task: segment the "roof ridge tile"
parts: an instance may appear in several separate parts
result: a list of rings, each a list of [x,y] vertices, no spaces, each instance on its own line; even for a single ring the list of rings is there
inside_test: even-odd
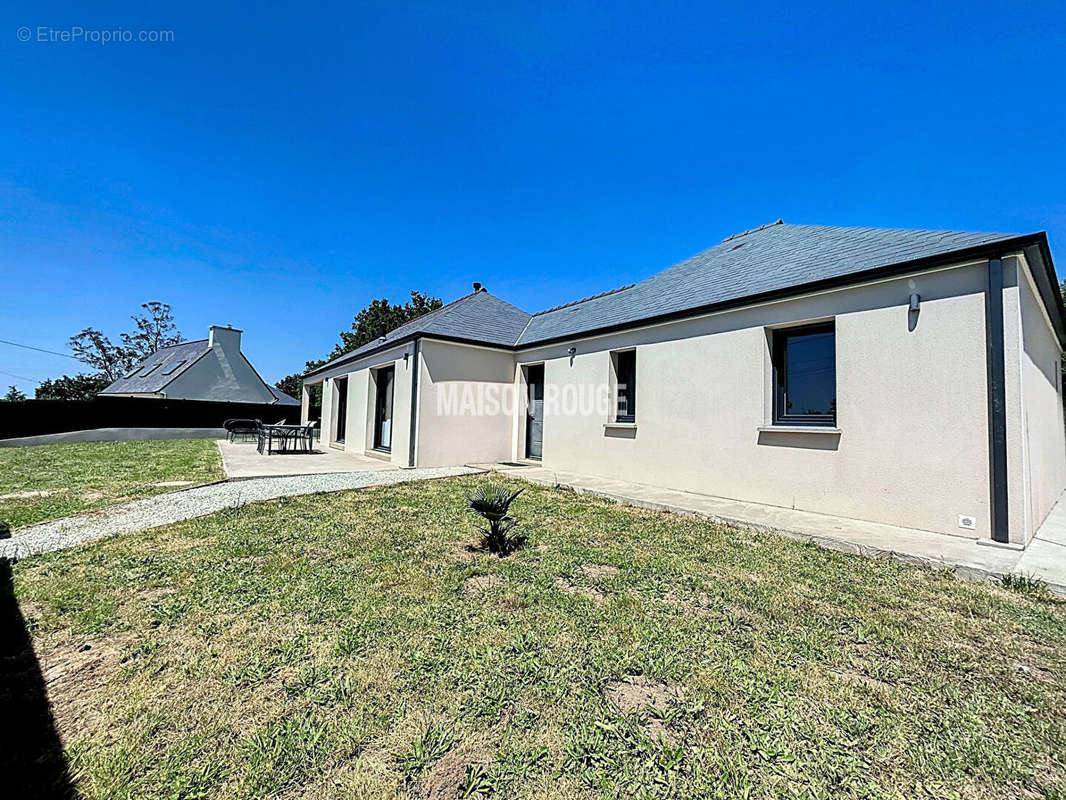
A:
[[[728,242],[755,232],[761,231],[774,226],[783,225],[783,218],[779,218],[778,220],[738,233],[729,236],[722,240],[722,243]]]
[[[537,316],[573,306],[620,292],[632,288],[638,284],[632,283],[590,296],[536,312],[532,316]]]

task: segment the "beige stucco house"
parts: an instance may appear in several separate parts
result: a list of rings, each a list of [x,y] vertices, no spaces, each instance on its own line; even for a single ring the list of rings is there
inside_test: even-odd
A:
[[[480,289],[304,376],[304,416],[310,384],[323,384],[323,443],[406,467],[533,459],[555,469],[1016,545],[1027,544],[1066,486],[1066,450],[1060,370],[1066,327],[1046,235],[1010,235],[789,225],[780,222],[737,235],[638,284],[531,315]]]

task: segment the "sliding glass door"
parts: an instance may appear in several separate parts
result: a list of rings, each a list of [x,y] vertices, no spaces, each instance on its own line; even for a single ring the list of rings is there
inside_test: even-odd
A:
[[[393,392],[395,372],[394,366],[390,366],[375,370],[376,392],[374,438],[374,449],[386,452],[391,452],[391,441],[393,410]]]
[[[336,422],[334,442],[338,444],[345,444],[346,434],[347,398],[348,378],[337,378],[335,381],[336,391],[335,418]]]
[[[529,394],[528,399],[526,430],[526,458],[538,460],[542,459],[543,437],[544,364],[526,366],[526,380]]]

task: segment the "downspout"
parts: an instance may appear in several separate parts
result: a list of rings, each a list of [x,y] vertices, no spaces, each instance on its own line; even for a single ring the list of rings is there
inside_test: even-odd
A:
[[[1003,303],[1003,267],[1001,258],[993,258],[988,261],[988,286],[986,307],[987,374],[988,408],[991,529],[992,540],[998,543],[1009,543],[1005,371]]]
[[[415,338],[412,344],[412,367],[410,421],[409,444],[409,461],[408,466],[412,468],[416,466],[416,444],[417,422],[418,394],[419,361],[420,349],[420,338]]]

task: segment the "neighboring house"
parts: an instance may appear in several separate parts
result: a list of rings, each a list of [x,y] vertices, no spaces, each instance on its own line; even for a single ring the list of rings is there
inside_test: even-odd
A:
[[[265,382],[240,351],[241,331],[231,327],[210,326],[208,339],[191,341],[160,349],[135,367],[132,371],[100,392],[101,396],[147,397],[265,404],[298,405],[299,401]]]
[[[740,234],[638,284],[531,315],[479,289],[305,375],[304,417],[309,384],[323,383],[323,440],[351,452],[380,456],[405,467],[538,458],[548,468],[1024,546],[1066,487],[1066,459],[1060,367],[1066,327],[1046,235],[1016,235],[789,225],[780,222]],[[610,403],[589,403],[586,394],[604,386]]]

